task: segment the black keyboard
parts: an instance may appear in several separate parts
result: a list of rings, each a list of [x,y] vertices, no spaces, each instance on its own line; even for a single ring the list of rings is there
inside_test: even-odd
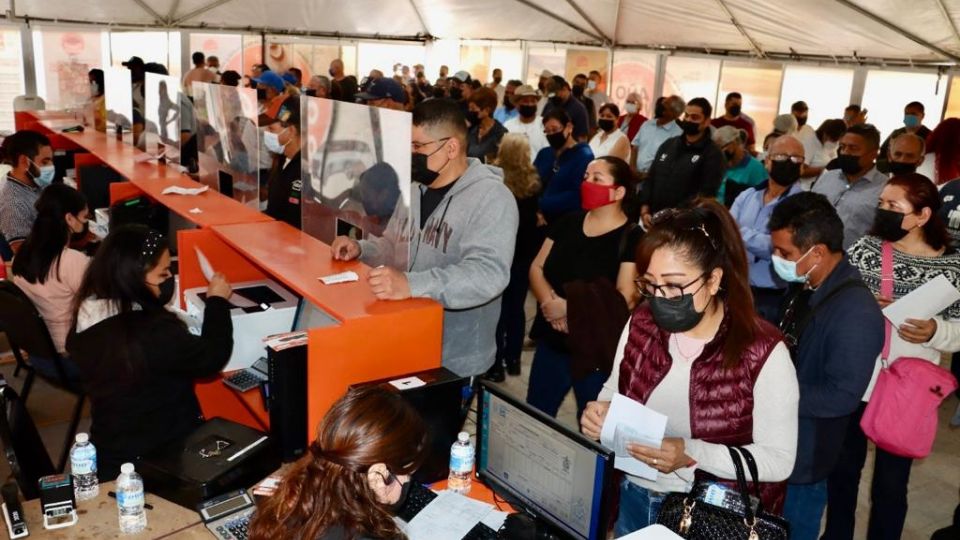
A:
[[[464,536],[462,540],[498,540],[498,532],[482,523],[478,523]]]
[[[405,502],[398,512],[396,516],[408,523],[418,514],[431,502],[437,498],[438,494],[418,482],[411,481],[410,491]]]

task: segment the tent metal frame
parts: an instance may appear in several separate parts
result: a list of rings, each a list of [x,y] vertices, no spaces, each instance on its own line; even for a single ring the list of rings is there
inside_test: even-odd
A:
[[[960,64],[960,56],[947,51],[912,33],[876,14],[849,0],[834,0],[839,4],[887,28],[941,56],[957,64]],[[945,6],[941,5],[941,9],[945,11]],[[952,18],[949,22],[952,27]]]

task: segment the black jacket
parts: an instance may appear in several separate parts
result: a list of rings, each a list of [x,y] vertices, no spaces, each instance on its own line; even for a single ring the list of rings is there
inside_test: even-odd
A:
[[[201,410],[193,388],[195,380],[215,375],[227,364],[232,352],[233,330],[228,301],[218,297],[209,297],[206,302],[201,337],[193,336],[176,316],[156,310],[130,312],[107,318],[79,333],[72,332],[68,337],[67,348],[80,367],[82,379],[92,406],[91,438],[98,450],[98,475],[102,481],[115,479],[122,463],[133,460],[163,444],[187,435],[202,422]],[[129,338],[129,360],[119,352],[122,336]]]
[[[641,184],[640,197],[641,204],[649,206],[651,214],[663,209],[676,207],[700,195],[708,197],[715,197],[722,181],[726,167],[725,159],[721,151],[712,141],[709,132],[705,132],[702,138],[692,144],[688,144],[684,135],[671,138],[664,142],[659,148],[649,171],[647,179]]]
[[[302,192],[301,169],[301,153],[299,152],[284,166],[286,159],[283,155],[276,159],[269,178],[266,214],[274,218],[285,222],[299,229],[301,228],[301,210]]]

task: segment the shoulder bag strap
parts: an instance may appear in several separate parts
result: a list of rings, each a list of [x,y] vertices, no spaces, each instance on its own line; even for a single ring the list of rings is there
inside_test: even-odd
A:
[[[893,248],[891,242],[883,241],[882,246],[881,277],[880,288],[880,292],[882,296],[892,299],[893,291]],[[892,323],[884,316],[885,340],[881,355],[882,366],[886,367],[891,347],[892,331]]]
[[[744,515],[747,522],[752,522],[754,515],[753,508],[751,507],[748,488],[743,465],[740,455],[734,447],[727,447],[735,468],[737,478],[737,482],[742,501],[745,509]]]
[[[741,453],[743,458],[746,462],[754,487],[754,492],[759,502],[757,513],[759,514],[763,512],[763,500],[760,487],[758,468],[754,457],[750,451],[742,447],[738,447],[737,450]]]

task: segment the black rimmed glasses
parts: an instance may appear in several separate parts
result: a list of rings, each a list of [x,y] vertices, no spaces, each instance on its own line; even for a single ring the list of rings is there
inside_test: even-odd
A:
[[[688,283],[683,285],[673,284],[657,284],[643,278],[636,278],[635,283],[641,296],[648,299],[658,296],[669,299],[676,298],[684,295],[686,289],[692,286],[702,279],[704,279],[703,283],[694,291],[689,294],[695,294],[699,292],[706,283],[706,278],[707,273],[703,273]]]
[[[445,137],[436,140],[424,142],[411,142],[411,147],[413,151],[417,153],[421,153],[421,149],[432,144],[440,143],[440,147],[441,145],[451,138],[449,137]],[[427,155],[433,155],[432,154]]]

